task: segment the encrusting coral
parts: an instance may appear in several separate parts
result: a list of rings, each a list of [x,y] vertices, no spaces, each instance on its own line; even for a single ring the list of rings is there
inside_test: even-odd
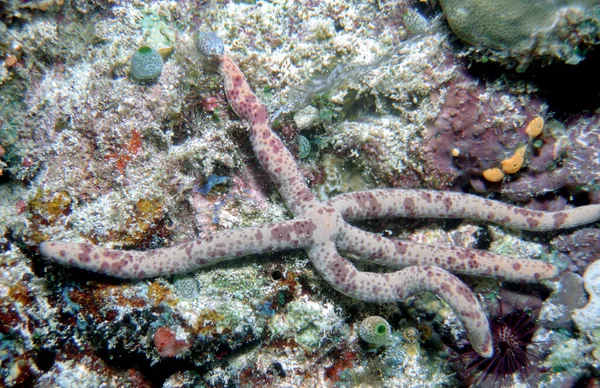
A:
[[[558,58],[572,65],[582,61],[588,49],[600,40],[600,9],[597,1],[591,0],[516,0],[495,0],[491,1],[477,0],[439,0],[446,18],[452,29],[461,40],[481,49],[486,49],[483,56],[488,59],[496,60],[502,63],[517,63],[520,70],[524,70],[531,61],[541,59],[549,62]]]
[[[511,258],[487,252],[455,247],[432,246],[411,242],[390,240],[354,227],[348,222],[377,218],[404,217],[467,218],[501,224],[509,228],[544,231],[568,228],[600,220],[600,205],[590,205],[554,213],[531,211],[465,194],[418,190],[384,189],[344,194],[320,203],[311,192],[290,153],[270,127],[266,108],[253,93],[239,68],[225,52],[220,38],[211,33],[199,33],[196,43],[202,53],[217,64],[224,78],[225,92],[229,103],[238,116],[249,123],[250,139],[256,156],[278,189],[295,219],[251,227],[219,231],[197,240],[167,248],[140,252],[106,249],[86,243],[52,241],[41,243],[41,254],[54,261],[122,278],[143,278],[183,273],[249,254],[299,248],[305,249],[314,267],[333,288],[353,298],[374,302],[390,302],[402,300],[413,294],[425,291],[436,293],[452,307],[465,327],[473,348],[484,357],[492,356],[493,349],[489,326],[482,308],[472,291],[449,271],[527,281],[551,278],[558,274],[557,268],[545,262]],[[350,261],[338,254],[338,250],[351,253],[378,264],[393,268],[409,266],[396,272],[378,273],[358,271]]]
[[[535,196],[541,196],[559,189],[565,189],[574,194],[585,194],[590,203],[600,203],[600,188],[598,184],[600,180],[600,119],[595,115],[574,116],[563,125],[552,123],[558,127],[554,136],[538,136],[544,141],[544,146],[532,157],[528,159],[528,166],[527,173],[517,179],[503,185],[500,189],[501,193],[512,200],[521,201],[526,201]]]

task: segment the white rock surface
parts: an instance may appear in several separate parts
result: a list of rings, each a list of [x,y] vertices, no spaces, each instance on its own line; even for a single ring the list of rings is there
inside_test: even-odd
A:
[[[589,301],[586,306],[573,312],[572,317],[573,320],[581,332],[586,332],[598,329],[600,329],[600,260],[597,260],[587,268],[583,276],[585,289],[589,295]]]

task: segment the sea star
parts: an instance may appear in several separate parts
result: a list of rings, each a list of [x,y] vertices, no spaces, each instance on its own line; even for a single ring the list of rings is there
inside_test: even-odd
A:
[[[557,268],[545,262],[510,258],[488,252],[456,247],[441,247],[388,239],[353,227],[348,221],[387,217],[466,218],[500,224],[511,228],[540,231],[568,228],[600,220],[600,205],[590,205],[559,212],[541,212],[528,210],[466,194],[419,190],[384,189],[343,194],[322,203],[312,194],[289,151],[270,127],[266,108],[253,93],[240,69],[225,53],[221,39],[212,33],[198,33],[195,44],[201,53],[216,63],[224,79],[224,88],[229,103],[237,115],[249,123],[250,139],[256,156],[277,187],[295,219],[251,227],[219,231],[197,240],[166,248],[147,251],[124,251],[104,248],[85,243],[51,241],[40,244],[41,254],[56,262],[122,278],[146,278],[187,272],[245,255],[297,248],[304,248],[311,262],[323,278],[335,289],[353,298],[374,302],[392,302],[402,300],[415,293],[426,291],[435,293],[449,304],[463,324],[474,349],[484,357],[492,356],[493,349],[488,322],[481,305],[470,289],[449,271],[474,275],[494,276],[515,280],[536,280],[554,277],[558,274]],[[407,267],[389,274],[358,271],[350,261],[338,254],[338,250],[355,254],[364,259],[392,268]]]

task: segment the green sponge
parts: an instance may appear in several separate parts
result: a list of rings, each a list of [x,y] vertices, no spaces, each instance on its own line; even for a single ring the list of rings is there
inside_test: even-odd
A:
[[[130,71],[130,76],[135,79],[141,81],[151,81],[157,79],[161,73],[163,65],[163,58],[157,50],[147,46],[141,46],[131,58]]]

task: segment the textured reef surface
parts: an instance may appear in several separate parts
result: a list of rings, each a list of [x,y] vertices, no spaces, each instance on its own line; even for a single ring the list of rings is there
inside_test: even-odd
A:
[[[380,188],[421,188],[472,193],[534,210],[561,211],[588,204],[600,204],[600,83],[597,75],[598,1],[566,1],[565,10],[546,9],[535,21],[553,25],[552,41],[539,42],[540,26],[509,31],[518,51],[488,41],[493,38],[508,44],[502,28],[482,32],[495,8],[482,2],[461,2],[473,12],[489,12],[470,24],[452,18],[458,2],[386,1],[147,1],[44,0],[4,2],[0,13],[0,386],[307,386],[428,386],[493,385],[546,387],[600,384],[600,233],[599,224],[558,232],[522,232],[466,220],[392,219],[362,222],[360,227],[384,236],[440,246],[451,245],[551,263],[562,272],[557,278],[526,285],[489,278],[462,276],[490,317],[493,339],[502,340],[526,361],[513,370],[508,356],[483,365],[471,351],[464,328],[451,308],[434,294],[423,293],[397,303],[377,304],[356,301],[337,292],[320,277],[301,250],[250,256],[183,275],[136,281],[124,281],[50,263],[39,256],[39,244],[50,239],[89,242],[107,247],[142,250],[165,247],[227,229],[245,227],[291,218],[288,209],[251,149],[246,126],[229,107],[218,72],[205,63],[194,48],[194,33],[199,30],[217,32],[273,119],[273,129],[292,153],[312,193],[323,202],[340,193]],[[368,263],[358,264],[362,271],[379,271]],[[513,11],[526,21],[533,13]]]
[[[600,5],[597,0],[439,0],[450,27],[464,41],[480,49],[478,55],[485,55],[489,59],[512,65],[517,65],[519,70],[523,70],[534,60],[542,60],[549,63],[558,60],[573,64],[577,64],[584,59],[587,52],[600,38]]]

